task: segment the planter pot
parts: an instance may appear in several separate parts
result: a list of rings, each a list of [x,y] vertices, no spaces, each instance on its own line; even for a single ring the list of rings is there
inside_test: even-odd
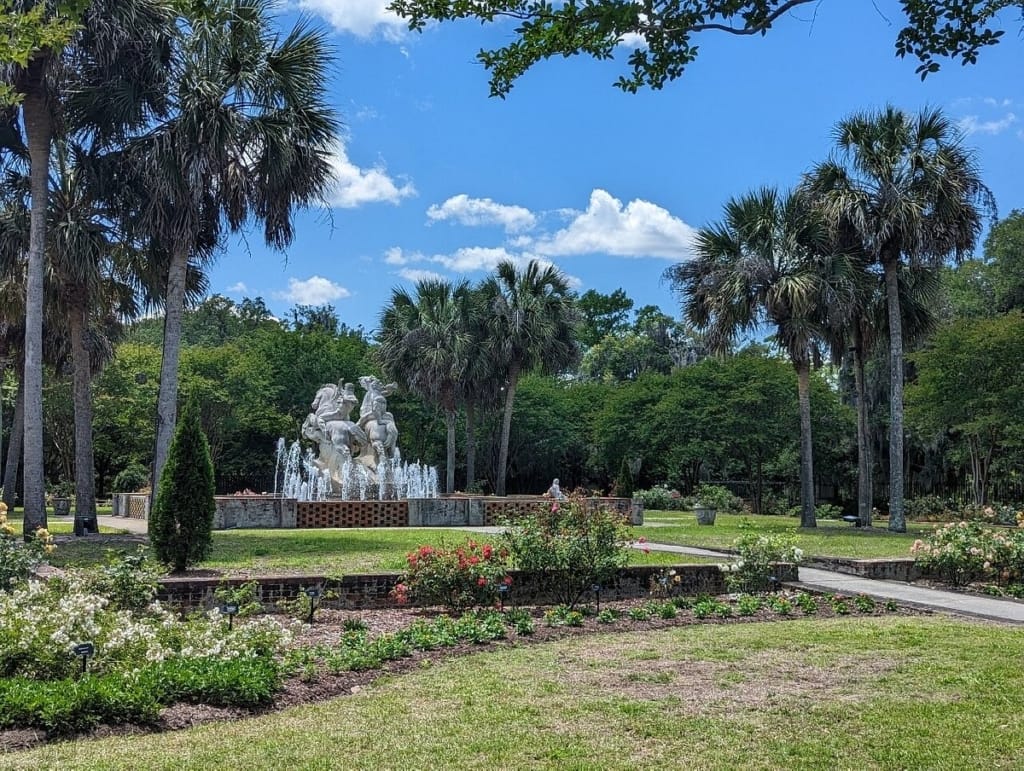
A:
[[[712,525],[715,523],[716,513],[717,509],[708,507],[699,506],[694,509],[698,525]]]
[[[55,516],[69,516],[71,509],[71,498],[60,497],[60,498],[53,498],[53,508]]]

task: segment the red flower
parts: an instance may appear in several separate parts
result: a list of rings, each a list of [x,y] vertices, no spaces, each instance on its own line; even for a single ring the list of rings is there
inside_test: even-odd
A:
[[[484,544],[483,549],[483,555],[484,559],[490,559],[492,555],[493,549],[490,544]]]
[[[486,586],[487,582],[487,578],[481,577],[477,580],[477,585],[481,587]]]
[[[469,564],[474,565],[478,564],[480,562],[480,558],[476,556],[471,556],[468,561],[469,561]]]
[[[553,501],[551,508],[551,512],[554,513],[559,511],[559,507],[557,501],[555,501],[554,503]]]
[[[637,540],[638,543],[642,544],[647,542],[647,541],[646,537],[642,536],[640,536]]]
[[[513,583],[513,580],[511,576],[505,576],[502,582],[503,582],[504,585],[509,586]]]

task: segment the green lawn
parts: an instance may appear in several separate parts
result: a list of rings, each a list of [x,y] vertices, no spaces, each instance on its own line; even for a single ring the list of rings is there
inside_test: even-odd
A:
[[[748,516],[718,514],[714,526],[698,526],[692,512],[668,511],[651,511],[645,513],[645,525],[634,529],[634,533],[646,537],[650,541],[708,548],[730,547],[743,532],[739,524],[746,522],[761,531],[791,535],[808,556],[830,556],[863,558],[908,557],[914,540],[922,537],[937,526],[929,523],[908,523],[908,534],[891,533],[884,529],[886,524],[883,519],[877,527],[862,531],[843,522],[827,521],[812,529],[799,529],[799,519],[781,516]]]
[[[66,535],[73,533],[74,521],[74,516],[64,517],[57,517],[49,512],[47,520],[48,529],[52,535]],[[15,529],[19,535],[22,531],[22,514],[20,509],[16,509],[13,514],[8,512],[8,521]],[[113,534],[127,532],[121,529],[102,526],[100,528],[100,533]]]
[[[236,530],[214,532],[212,555],[199,567],[242,572],[302,571],[337,575],[357,573],[401,571],[406,567],[405,555],[421,545],[456,545],[470,539],[498,544],[501,537],[446,528],[376,528],[371,529]],[[103,560],[110,545],[82,539],[61,545],[51,562],[59,566],[92,564]],[[630,564],[669,565],[709,561],[670,553],[630,551]],[[127,539],[123,548],[133,550],[137,547]]]
[[[624,769],[1019,768],[1024,736],[1019,707],[1024,701],[1024,638],[1017,629],[931,617],[881,617],[684,627],[656,632],[579,637],[548,644],[499,650],[445,661],[405,676],[385,678],[354,696],[236,722],[210,724],[180,732],[62,743],[4,756],[0,765],[13,769],[440,769]]]

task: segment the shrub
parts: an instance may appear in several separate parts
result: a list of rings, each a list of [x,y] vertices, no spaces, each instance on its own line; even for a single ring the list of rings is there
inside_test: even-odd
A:
[[[709,508],[714,508],[723,513],[741,513],[746,509],[742,499],[735,495],[725,487],[716,485],[700,484],[694,494],[698,502]]]
[[[626,457],[623,457],[616,482],[616,493],[619,497],[628,498],[632,498],[634,493],[634,480]]]
[[[27,579],[37,566],[45,562],[46,557],[55,550],[52,537],[46,529],[38,529],[34,538],[26,541],[17,536],[13,527],[7,522],[7,505],[0,502],[0,592],[11,591],[14,587]]]
[[[842,515],[842,508],[836,505],[827,503],[819,504],[815,507],[815,515],[816,519],[839,519]]]
[[[255,707],[270,704],[281,685],[281,669],[274,660],[266,658],[238,658],[223,660],[205,658],[171,659],[148,666],[139,675],[139,683],[163,705],[178,702],[199,703],[214,706],[232,706]]]
[[[744,534],[734,542],[737,553],[737,559],[729,565],[719,566],[726,572],[725,581],[730,590],[736,592],[755,592],[773,588],[772,578],[775,563],[799,563],[803,556],[803,551],[795,546],[791,537],[779,534],[752,531]],[[749,528],[745,521],[740,528]]]
[[[956,505],[935,495],[927,495],[908,499],[904,501],[906,518],[918,521],[948,521],[956,517]]]
[[[115,724],[129,722],[144,724],[155,722],[160,705],[152,693],[143,685],[121,673],[110,675],[87,675],[80,678],[45,682],[19,677],[0,681],[0,728],[40,728],[54,734],[66,734],[90,729],[102,723]]]
[[[149,472],[145,467],[138,463],[131,463],[114,477],[112,484],[112,490],[116,493],[132,493],[144,488],[150,483],[149,476]]]
[[[573,608],[594,585],[604,585],[613,581],[619,570],[627,564],[631,536],[622,516],[604,507],[587,512],[580,499],[573,496],[566,502],[552,502],[551,511],[518,519],[507,528],[503,537],[516,568],[539,575],[543,587],[551,593],[557,602]]]
[[[407,570],[402,580],[395,588],[394,595],[400,602],[411,599],[422,605],[441,605],[457,612],[469,608],[493,605],[498,599],[498,586],[511,584],[506,567],[507,551],[496,549],[490,544],[469,540],[462,545],[452,548],[422,546],[407,555]]]
[[[645,510],[684,510],[685,502],[678,492],[663,485],[657,485],[647,490],[640,490],[634,491],[634,497],[642,502]]]
[[[108,600],[114,609],[141,610],[150,605],[157,595],[160,575],[159,570],[148,561],[145,551],[141,548],[135,554],[127,555],[111,553],[105,566],[80,573],[83,589],[87,592],[102,596]]]
[[[211,533],[215,509],[214,496],[214,474],[207,441],[200,426],[198,407],[194,398],[189,398],[175,432],[159,484],[158,493],[149,522],[149,535],[157,558],[180,572],[202,560],[211,549]]]
[[[955,585],[964,585],[974,581],[990,579],[1002,583],[1007,583],[1020,577],[1024,572],[1024,530],[994,530],[984,527],[978,522],[959,521],[939,528],[925,540],[917,539],[911,548],[916,564],[922,571]]]

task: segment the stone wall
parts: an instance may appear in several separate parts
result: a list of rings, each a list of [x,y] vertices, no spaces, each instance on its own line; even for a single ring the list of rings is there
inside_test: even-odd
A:
[[[869,579],[911,582],[921,578],[922,574],[913,558],[894,558],[860,559],[829,557],[815,557],[808,562],[808,566]]]
[[[491,526],[507,521],[512,521],[521,516],[549,511],[553,502],[551,498],[513,497],[481,499],[483,507],[483,524]],[[639,525],[643,523],[643,503],[626,498],[590,497],[582,500],[586,511],[593,511],[599,508],[608,508],[629,518],[632,524]]]
[[[168,577],[160,580],[159,599],[184,609],[215,606],[214,591],[220,586],[236,587],[251,581],[257,582],[259,600],[269,607],[279,600],[296,598],[304,588],[318,587],[337,596],[323,602],[323,606],[348,609],[376,609],[396,606],[389,594],[402,575],[395,573],[349,575],[339,578],[316,575],[265,576],[244,578],[192,577]],[[601,601],[648,597],[652,578],[668,568],[664,566],[637,566],[622,569],[614,583],[602,588]],[[725,591],[723,575],[716,565],[691,565],[674,566],[680,579],[679,590],[683,595],[720,594]],[[510,604],[543,604],[552,600],[540,576],[519,571],[509,571],[513,579],[512,590],[505,601]],[[777,573],[781,581],[797,581],[798,577],[796,565],[779,566]]]
[[[150,496],[145,493],[119,493],[112,496],[112,515],[136,519],[148,519],[149,514]]]
[[[297,519],[297,503],[296,499],[254,495],[232,495],[230,496],[215,496],[215,511],[213,529],[218,530],[238,528],[251,529],[276,528],[295,528]]]

